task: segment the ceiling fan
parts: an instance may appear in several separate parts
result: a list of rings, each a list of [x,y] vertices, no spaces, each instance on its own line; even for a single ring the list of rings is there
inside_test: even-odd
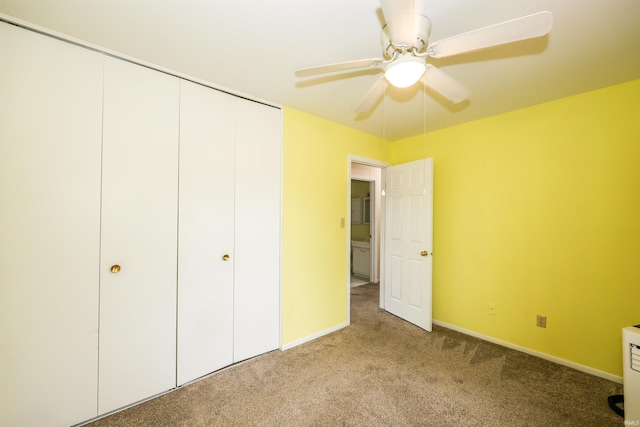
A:
[[[381,37],[383,58],[364,59],[301,69],[295,72],[299,78],[340,71],[369,68],[382,68],[385,74],[378,79],[364,96],[356,108],[355,113],[368,112],[384,93],[387,82],[398,88],[410,87],[424,77],[426,85],[453,103],[458,103],[468,98],[470,92],[466,87],[446,73],[426,61],[427,57],[442,58],[499,45],[542,36],[550,32],[553,20],[551,12],[543,11],[468,32],[430,43],[431,22],[427,17],[417,14],[415,0],[380,0],[381,8],[387,24],[382,30]]]

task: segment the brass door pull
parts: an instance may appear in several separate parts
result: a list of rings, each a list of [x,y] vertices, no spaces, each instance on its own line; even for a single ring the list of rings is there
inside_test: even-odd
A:
[[[428,251],[424,250],[422,251],[421,251],[420,255],[424,257],[428,256],[429,255]]]
[[[110,269],[111,273],[118,273],[121,269],[121,267],[120,266],[116,264],[117,265],[112,265]]]
[[[228,261],[230,257],[229,256],[228,254],[224,254],[222,257],[223,262],[224,261]]]

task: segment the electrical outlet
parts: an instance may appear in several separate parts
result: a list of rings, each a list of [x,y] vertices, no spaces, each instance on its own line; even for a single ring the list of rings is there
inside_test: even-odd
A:
[[[345,218],[340,218],[340,227],[343,228],[345,227]]]
[[[496,308],[495,304],[488,304],[487,306],[488,314],[491,315],[496,315]]]
[[[541,315],[537,315],[536,325],[539,327],[544,328],[546,328],[547,319],[546,316]]]

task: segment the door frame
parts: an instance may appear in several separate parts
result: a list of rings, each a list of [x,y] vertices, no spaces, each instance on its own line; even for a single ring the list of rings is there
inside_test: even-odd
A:
[[[347,205],[350,209],[347,209],[346,226],[346,261],[346,291],[347,295],[346,314],[346,326],[350,325],[351,291],[350,280],[351,256],[351,212],[350,208],[351,198],[352,163],[356,163],[381,169],[381,188],[375,191],[382,191],[385,187],[385,169],[390,163],[349,153],[347,165]],[[384,308],[384,270],[383,266],[384,244],[385,202],[381,201],[380,206],[381,211],[380,218],[380,230],[378,237],[380,243],[379,258],[380,269],[379,276],[380,287],[379,302],[381,308]]]

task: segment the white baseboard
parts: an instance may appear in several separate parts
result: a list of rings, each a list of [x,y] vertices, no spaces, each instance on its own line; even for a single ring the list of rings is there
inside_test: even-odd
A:
[[[533,350],[525,347],[501,340],[444,322],[433,320],[433,324],[484,340],[496,344],[522,352],[528,354],[562,365],[596,376],[621,384],[623,383],[623,378],[604,371],[599,370],[564,359],[544,353]]]
[[[336,331],[348,326],[346,322],[332,327],[314,334],[283,345],[282,344],[281,350],[284,351],[305,343],[316,339],[320,337]]]

